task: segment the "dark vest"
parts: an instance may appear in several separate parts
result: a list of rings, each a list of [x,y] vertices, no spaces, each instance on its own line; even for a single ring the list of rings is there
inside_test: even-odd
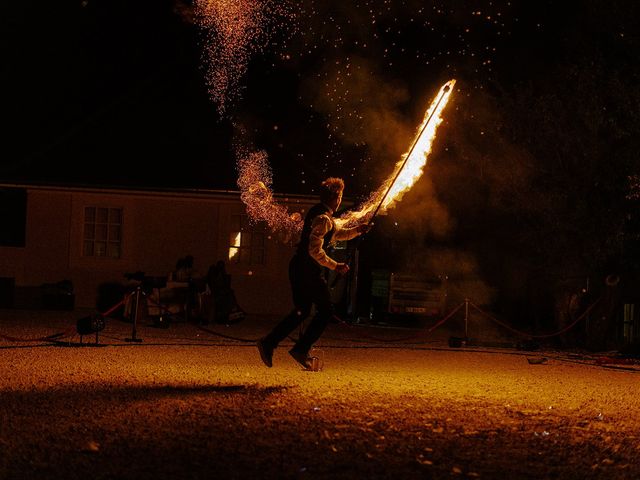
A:
[[[313,220],[318,216],[324,214],[329,214],[331,217],[330,209],[323,204],[319,203],[312,207],[308,212],[305,218],[301,235],[300,242],[298,243],[297,252],[298,255],[305,255],[310,258],[308,251],[310,234],[311,233]],[[335,231],[335,226],[332,226],[331,230],[326,234],[323,240],[323,247],[329,244]]]

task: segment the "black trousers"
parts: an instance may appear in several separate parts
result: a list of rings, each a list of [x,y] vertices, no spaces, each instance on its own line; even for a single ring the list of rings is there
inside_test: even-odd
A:
[[[289,266],[289,276],[293,298],[294,308],[286,317],[282,319],[264,339],[266,343],[274,348],[308,317],[314,304],[316,308],[316,314],[293,348],[296,351],[307,354],[312,346],[320,337],[326,328],[334,312],[326,279],[324,278],[322,267],[309,256],[296,254],[291,260]]]

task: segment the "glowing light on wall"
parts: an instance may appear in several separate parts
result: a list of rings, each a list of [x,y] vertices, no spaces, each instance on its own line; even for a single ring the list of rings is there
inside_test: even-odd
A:
[[[237,257],[239,253],[242,239],[242,232],[232,232],[231,235],[228,257],[230,261],[231,260]]]

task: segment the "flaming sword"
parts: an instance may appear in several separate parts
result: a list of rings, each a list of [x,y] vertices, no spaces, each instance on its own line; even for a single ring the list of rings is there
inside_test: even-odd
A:
[[[455,80],[451,80],[442,87],[436,101],[431,103],[433,106],[419,133],[416,137],[401,166],[396,173],[375,210],[373,214],[368,221],[366,225],[371,226],[374,219],[377,215],[379,211],[398,178],[404,169],[427,128],[437,112],[439,112],[439,108],[442,101],[448,93],[455,83]]]
[[[451,92],[455,83],[453,79],[443,85],[435,99],[433,100],[421,127],[403,161],[400,165],[372,214],[365,225],[370,227],[383,205],[385,209],[390,207],[394,200],[398,200],[401,194],[410,188],[420,176],[435,136],[435,131],[440,120],[440,114],[446,105]],[[406,185],[398,187],[386,205],[385,201],[389,195],[414,153],[423,154],[425,158],[419,159],[413,159],[416,163],[412,177],[405,181]],[[369,200],[368,204],[356,212],[349,212],[340,219],[345,224],[367,216],[371,210],[373,200]],[[350,264],[353,251],[358,247],[356,245],[349,253],[345,263]],[[333,287],[339,278],[337,275],[331,286]],[[416,152],[417,145],[421,145],[421,151]],[[358,243],[363,240],[364,234],[358,238]],[[431,135],[424,134],[431,131]]]

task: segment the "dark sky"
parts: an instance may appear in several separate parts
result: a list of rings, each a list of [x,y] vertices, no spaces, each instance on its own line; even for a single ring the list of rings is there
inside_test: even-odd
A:
[[[247,67],[228,96],[224,116],[208,91],[210,76],[205,54],[219,37],[197,25],[191,2],[174,0],[36,0],[5,2],[1,8],[3,148],[1,178],[37,181],[180,187],[236,188],[232,121],[244,129],[242,141],[269,153],[276,190],[305,193],[325,175],[344,175],[360,194],[371,190],[406,149],[431,97],[445,80],[458,78],[459,97],[469,99],[483,91],[495,96],[506,86],[540,82],[570,56],[609,55],[612,62],[638,46],[633,17],[638,12],[634,1],[499,0],[397,1],[303,1],[290,4],[285,15],[268,1],[237,0],[238,5],[262,5],[268,15],[263,21],[265,44],[249,44]]]

